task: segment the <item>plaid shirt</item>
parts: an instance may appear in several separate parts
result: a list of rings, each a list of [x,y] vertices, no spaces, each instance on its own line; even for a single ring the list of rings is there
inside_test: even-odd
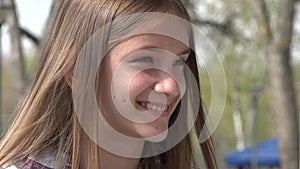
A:
[[[22,168],[26,169],[53,169],[53,168],[48,167],[37,162],[30,159],[29,159],[25,162],[24,167],[21,168],[24,169]]]
[[[5,168],[0,167],[0,169],[54,169],[54,168],[51,163],[50,165],[49,165],[35,161],[31,159],[27,159],[24,163],[24,161],[16,163],[15,164]],[[72,166],[68,165],[64,168],[67,169],[71,169],[71,167]]]
[[[56,154],[57,154],[55,150],[51,150],[53,151],[48,151],[41,154],[37,157],[36,158],[30,157],[28,158],[15,163],[12,165],[5,168],[6,169],[54,169],[56,164]],[[64,169],[71,169],[71,165],[70,163],[66,161],[66,163]],[[4,169],[1,167],[0,165],[0,169]]]
[[[9,166],[5,168],[2,168],[0,165],[0,169],[54,169],[56,164],[56,159],[55,154],[57,153],[49,152],[48,153],[41,155],[37,158],[28,158],[18,162],[14,163],[14,165]],[[158,156],[155,162],[156,162],[158,167],[161,168],[165,168],[163,164],[162,166],[163,161],[162,163],[163,158]],[[70,169],[72,168],[70,162],[66,162],[64,169]],[[140,166],[139,169],[145,169],[149,167],[143,166],[145,167]]]

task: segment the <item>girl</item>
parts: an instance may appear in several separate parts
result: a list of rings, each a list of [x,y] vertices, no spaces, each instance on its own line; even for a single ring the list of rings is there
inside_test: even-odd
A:
[[[204,124],[204,113],[201,99],[196,99],[199,94],[199,84],[196,80],[196,92],[191,92],[190,79],[199,79],[197,65],[193,46],[192,31],[186,23],[168,18],[178,17],[189,22],[189,17],[180,0],[64,0],[59,3],[43,48],[40,62],[35,77],[23,103],[18,110],[18,114],[12,125],[2,140],[0,147],[0,166],[8,168],[32,168],[113,169],[121,168],[130,169],[156,169],[160,168],[179,169],[199,168],[197,161],[200,156],[196,155],[199,145],[197,139]],[[212,140],[210,138],[200,145],[207,168],[216,169],[217,167]],[[192,110],[196,118],[190,123],[188,112],[191,99],[186,99],[191,97],[196,106]],[[90,99],[89,92],[95,94],[96,100]],[[94,114],[95,106],[95,102],[99,112]],[[172,27],[177,29],[174,34]],[[153,16],[151,12],[157,12]]]

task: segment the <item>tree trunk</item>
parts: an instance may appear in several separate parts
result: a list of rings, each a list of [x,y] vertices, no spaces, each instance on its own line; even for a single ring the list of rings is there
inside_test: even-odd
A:
[[[4,123],[3,119],[2,104],[3,95],[2,92],[2,72],[3,74],[2,69],[2,24],[3,24],[1,20],[0,21],[0,133],[2,136],[2,132],[4,131],[2,131],[4,127],[3,123]]]
[[[236,146],[237,150],[241,150],[244,149],[245,145],[244,135],[243,128],[243,124],[241,116],[241,111],[239,93],[239,88],[237,80],[237,75],[238,77],[237,70],[233,68],[231,81],[232,83],[232,95],[231,93],[232,99],[231,99],[233,110],[233,115],[232,113],[233,118],[233,122],[235,134],[237,139],[237,143]]]
[[[262,43],[266,54],[267,66],[269,77],[269,90],[271,94],[272,103],[272,109],[274,113],[276,121],[279,141],[279,146],[281,158],[281,168],[286,169],[299,169],[299,137],[298,124],[299,126],[298,112],[294,86],[293,84],[292,71],[290,64],[290,48],[292,33],[293,23],[295,12],[294,10],[295,0],[279,0],[277,15],[277,26],[273,33],[271,33],[270,24],[264,0],[254,0],[254,10],[256,10],[256,15],[261,38],[263,43]]]
[[[270,74],[270,90],[272,94],[274,110],[276,115],[277,125],[277,129],[279,140],[279,146],[281,154],[281,158],[282,162],[281,164],[282,168],[287,169],[295,169],[299,168],[299,134],[298,127],[299,123],[297,115],[298,113],[297,104],[295,94],[295,89],[293,84],[293,80],[292,71],[290,64],[290,48],[295,10],[294,8],[295,2],[294,0],[285,0],[283,1],[279,1],[278,15],[277,22],[277,29],[274,35],[274,39],[267,57],[269,74]]]
[[[15,5],[14,0],[4,0],[4,3],[11,6],[12,8],[8,13],[6,17],[6,22],[8,25],[10,37],[11,45],[11,49],[10,51],[13,69],[13,84],[15,89],[14,92],[15,97],[18,98],[22,95],[23,91],[23,88],[25,84],[26,77],[24,63],[24,58],[22,52],[21,39],[20,32],[18,24],[18,18]]]
[[[269,53],[267,57],[270,82],[269,87],[270,85],[269,91],[270,89],[271,94],[273,109],[275,115],[277,127],[278,136],[279,140],[279,144],[281,159],[281,165],[283,169],[295,169],[299,168],[299,153],[298,155],[299,147],[298,122],[296,101],[295,94],[292,77],[291,68],[289,65],[289,53],[286,49],[284,50],[279,48],[278,45],[272,45],[270,49]]]

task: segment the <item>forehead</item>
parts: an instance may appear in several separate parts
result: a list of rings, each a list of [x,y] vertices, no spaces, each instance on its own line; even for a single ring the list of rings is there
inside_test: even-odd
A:
[[[147,12],[140,14],[136,14],[129,16],[114,21],[110,30],[110,34],[108,42],[108,54],[121,54],[125,55],[131,52],[139,49],[150,48],[158,48],[166,50],[175,54],[177,54],[183,50],[189,48],[190,38],[192,34],[191,24],[185,20],[177,16],[172,14],[160,13]]]
[[[186,39],[183,41],[174,38],[163,35],[151,34],[142,34],[144,35],[139,35],[132,37],[129,38],[121,42],[117,45],[114,47],[112,51],[116,51],[117,53],[121,52],[130,53],[130,52],[142,49],[149,48],[157,48],[161,49],[166,50],[175,54],[178,55],[183,51],[190,47],[188,43],[189,39],[188,33],[184,38]]]
[[[109,33],[110,37],[108,38],[111,39],[115,42],[118,39],[123,41],[131,37],[150,34],[160,35],[165,36],[176,39],[184,43],[185,44],[189,44],[189,37],[192,33],[192,29],[191,25],[188,21],[173,14],[165,13],[150,12],[141,13],[135,14],[121,18],[117,19],[112,23],[112,27],[107,30],[111,31]]]

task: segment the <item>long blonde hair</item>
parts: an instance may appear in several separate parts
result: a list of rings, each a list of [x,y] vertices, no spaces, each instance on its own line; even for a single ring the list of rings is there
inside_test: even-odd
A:
[[[80,140],[83,131],[73,109],[72,91],[66,80],[73,70],[78,55],[85,42],[102,26],[120,16],[141,12],[160,11],[163,4],[173,8],[178,14],[182,18],[189,20],[187,12],[179,0],[115,0],[64,0],[59,3],[52,21],[48,36],[46,37],[39,65],[35,77],[23,103],[17,111],[18,114],[13,123],[1,142],[0,149],[0,166],[4,165],[8,165],[30,156],[37,156],[43,151],[50,150],[54,148],[58,150],[56,155],[57,161],[57,168],[64,168],[64,163],[69,160],[72,165],[72,169],[78,169],[80,166],[80,147]],[[201,100],[199,100],[200,107],[199,114],[192,132],[187,136],[176,146],[164,154],[167,159],[169,168],[176,169],[186,169],[191,168],[192,163],[196,169],[194,158],[201,158],[194,156],[194,151],[195,142],[193,142],[191,135],[198,138],[200,131],[204,125],[204,113]],[[213,142],[211,138],[201,144],[202,151],[206,164],[209,169],[216,169],[217,165],[215,157]],[[88,169],[98,169],[98,145],[90,141],[88,147]],[[195,56],[193,51],[187,62],[196,79],[199,79]],[[155,169],[155,159],[158,157],[150,157],[142,160],[141,167],[146,166],[151,169]],[[67,158],[71,156],[71,160]]]

